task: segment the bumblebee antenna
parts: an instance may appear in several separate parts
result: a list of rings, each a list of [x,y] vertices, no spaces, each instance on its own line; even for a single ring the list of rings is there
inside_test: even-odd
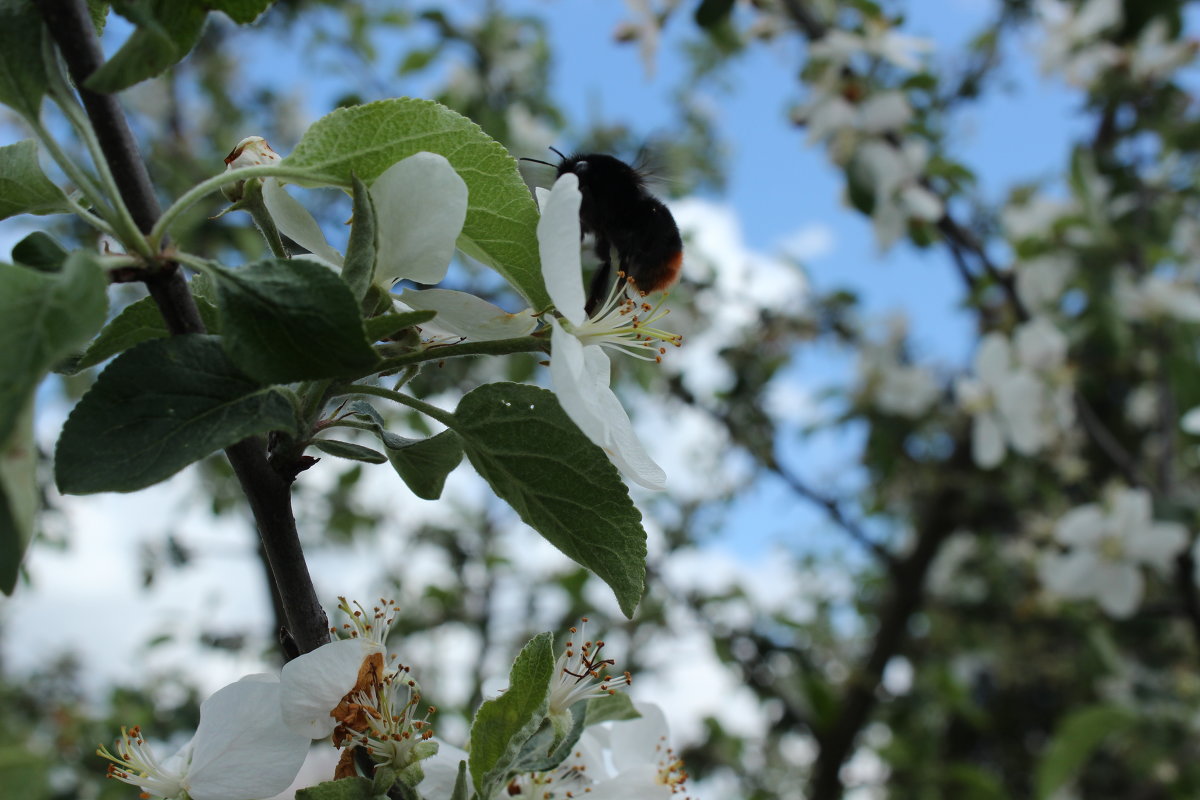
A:
[[[563,161],[567,160],[567,156],[560,151],[556,148],[550,145],[548,149],[549,149],[559,156]]]
[[[524,157],[521,157],[519,160],[542,164],[547,166],[556,167],[558,166],[542,160]]]

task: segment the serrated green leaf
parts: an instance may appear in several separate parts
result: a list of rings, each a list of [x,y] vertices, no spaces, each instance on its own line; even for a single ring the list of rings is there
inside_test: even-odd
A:
[[[342,278],[349,287],[356,300],[362,301],[373,282],[376,259],[379,245],[379,239],[375,207],[366,185],[356,176],[352,176],[353,202],[353,222],[341,273]]]
[[[461,462],[463,451],[461,439],[450,429],[425,439],[410,439],[387,431],[382,417],[374,408],[364,401],[357,401],[350,406],[351,413],[367,421],[386,448],[389,462],[415,495],[423,499],[435,500],[440,497],[447,476]]]
[[[209,8],[223,12],[238,24],[247,24],[252,22],[272,5],[275,0],[205,0]]]
[[[523,384],[497,383],[478,387],[463,398],[456,412],[456,430],[462,438],[468,458],[497,495],[509,503],[527,523],[569,557],[594,572],[611,587],[624,614],[631,616],[644,591],[646,542],[640,514],[629,497],[628,490],[606,455],[567,417],[552,392]]]
[[[40,497],[36,476],[37,454],[33,431],[32,399],[19,414],[7,441],[0,443],[0,591],[10,596],[15,588],[21,562],[33,533]]]
[[[1035,783],[1037,798],[1044,800],[1072,781],[1098,746],[1112,733],[1130,728],[1136,721],[1136,717],[1127,709],[1109,705],[1094,705],[1073,711],[1060,722],[1037,767]]]
[[[66,198],[62,191],[44,175],[38,162],[37,145],[34,140],[28,139],[0,148],[0,220],[22,213],[42,215],[67,211]]]
[[[436,317],[436,312],[424,310],[395,313],[389,313],[367,319],[364,324],[368,339],[373,342],[383,340],[407,328],[427,322]]]
[[[15,262],[39,271],[52,273],[60,271],[69,253],[66,249],[46,233],[39,231],[35,231],[18,242],[12,249],[12,257]]]
[[[301,789],[296,792],[296,800],[374,800],[377,796],[374,791],[372,781],[364,777],[354,776],[337,780],[324,782],[311,787]]]
[[[333,177],[348,182],[354,174],[369,184],[395,162],[424,150],[444,156],[467,184],[469,195],[467,217],[457,246],[469,255],[494,268],[512,284],[536,310],[551,305],[541,277],[536,232],[538,214],[535,203],[518,172],[515,160],[474,122],[435,102],[410,98],[397,98],[337,110],[313,123],[292,153],[282,161],[284,166],[312,170],[313,174]]]
[[[76,363],[71,366],[71,371],[78,371],[98,364],[144,341],[171,335],[153,297],[144,297],[127,306],[101,330],[99,334]],[[209,334],[220,333],[220,325],[216,306],[210,301],[200,296],[195,296],[195,302]],[[196,281],[192,281],[192,291],[196,291]]]
[[[33,3],[26,0],[0,0],[0,101],[27,118],[34,119],[38,117],[42,98],[47,91],[48,83],[44,68],[41,49],[44,32],[43,23]]]
[[[329,455],[340,458],[376,464],[387,463],[388,457],[371,448],[345,441],[324,439],[316,439],[312,442],[316,448]]]
[[[474,785],[481,797],[492,797],[495,789],[502,785],[526,741],[537,731],[546,717],[550,682],[554,667],[553,638],[550,633],[542,633],[530,640],[517,657],[510,672],[509,688],[501,695],[482,704],[471,725],[469,767]]]
[[[344,282],[331,269],[305,259],[268,259],[233,270],[223,269],[214,273],[224,345],[235,363],[248,374],[265,382],[283,383],[331,377],[359,377],[370,372],[379,360],[366,338],[359,312],[359,305]]]
[[[184,58],[198,41],[207,13],[206,4],[197,0],[114,0],[112,8],[137,27],[117,52],[85,81],[85,87],[100,93],[115,93],[160,74]]]
[[[554,769],[566,759],[581,736],[586,725],[586,703],[581,702],[570,708],[571,724],[570,728],[560,734],[554,725],[544,725],[524,745],[520,754],[514,763],[514,772],[544,772]]]
[[[102,269],[89,254],[81,251],[69,255],[59,273],[41,273],[19,266],[0,263],[0,442],[9,441],[16,420],[40,381],[54,364],[84,345],[103,324],[107,312],[106,277]]]
[[[69,416],[57,446],[55,460],[56,482],[63,493],[84,494],[105,491],[132,492],[165,479],[189,464],[245,438],[277,430],[296,433],[295,411],[287,395],[242,374],[225,353],[217,336],[186,335],[146,341],[119,355],[100,375]]]

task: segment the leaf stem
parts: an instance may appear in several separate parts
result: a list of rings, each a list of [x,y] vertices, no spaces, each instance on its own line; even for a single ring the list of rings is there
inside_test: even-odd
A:
[[[536,334],[527,336],[487,341],[471,341],[450,345],[433,345],[424,349],[385,359],[380,367],[382,372],[413,364],[454,357],[473,355],[506,355],[525,352],[548,352],[548,341],[542,336]]]
[[[224,185],[251,178],[279,177],[289,178],[309,184],[325,185],[346,188],[348,183],[335,178],[315,174],[310,170],[272,164],[246,167],[228,171],[206,179],[187,191],[166,209],[150,231],[149,238],[152,245],[157,246],[165,236],[171,226],[178,217],[191,206],[207,195],[217,191]]]
[[[457,421],[453,414],[430,404],[424,402],[408,395],[381,387],[362,384],[354,384],[339,392],[340,396],[354,395],[358,394],[376,396],[384,398],[416,410],[451,428],[456,427]]]

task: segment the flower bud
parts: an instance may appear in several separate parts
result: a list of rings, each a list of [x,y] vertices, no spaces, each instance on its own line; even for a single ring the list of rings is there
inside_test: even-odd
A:
[[[240,141],[224,160],[227,166],[226,172],[240,168],[278,163],[282,159],[270,146],[265,139],[259,136],[249,136]],[[223,194],[232,202],[240,201],[244,194],[244,181],[239,181],[222,187]]]

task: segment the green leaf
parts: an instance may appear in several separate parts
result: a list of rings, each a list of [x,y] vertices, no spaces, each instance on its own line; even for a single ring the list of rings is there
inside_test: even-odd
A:
[[[18,242],[12,249],[12,257],[15,262],[39,271],[52,273],[60,271],[68,255],[68,251],[46,233],[39,231],[35,231]]]
[[[100,93],[115,93],[160,74],[184,58],[198,41],[207,13],[206,4],[195,0],[114,0],[112,8],[137,27],[116,53],[84,82],[85,87]]]
[[[520,292],[534,309],[545,309],[551,304],[541,277],[536,232],[538,214],[535,203],[518,172],[515,160],[474,122],[434,102],[410,98],[397,98],[337,110],[313,123],[290,155],[283,160],[283,166],[312,170],[314,175],[329,176],[349,183],[353,174],[369,184],[395,162],[424,150],[444,156],[468,185],[469,204],[464,228],[458,242],[459,249],[497,270]]]
[[[388,459],[395,470],[417,497],[428,500],[437,500],[440,496],[449,473],[455,469],[461,461],[463,452],[462,440],[453,430],[445,430],[430,438],[415,440],[406,440],[402,447],[389,447],[387,451]]]
[[[224,345],[235,363],[248,374],[266,382],[282,383],[331,377],[359,377],[370,372],[379,360],[366,338],[359,312],[359,305],[344,282],[329,268],[305,259],[268,259],[233,270],[223,269],[214,273]]]
[[[341,273],[342,278],[349,287],[355,299],[361,302],[364,298],[373,281],[378,245],[378,232],[375,208],[367,187],[357,176],[352,176],[353,190],[353,222]]]
[[[345,441],[324,439],[317,439],[312,442],[316,448],[329,455],[340,458],[376,464],[387,463],[388,457],[371,448]]]
[[[390,313],[366,319],[364,325],[368,339],[373,342],[383,340],[407,328],[427,322],[436,316],[436,312],[425,310],[396,313]]]
[[[245,438],[273,431],[296,432],[294,407],[285,393],[246,376],[229,360],[216,336],[185,335],[147,341],[119,355],[102,373],[70,414],[56,448],[56,483],[64,493],[83,494],[105,491],[134,491],[164,480],[189,464]]]
[[[1092,705],[1072,712],[1060,722],[1038,765],[1035,779],[1036,796],[1041,799],[1048,798],[1075,778],[1091,755],[1110,734],[1131,728],[1136,721],[1136,717],[1127,709],[1109,705]]]
[[[39,115],[41,100],[48,88],[41,49],[44,29],[40,16],[32,3],[27,0],[0,0],[0,102],[29,119],[36,119]]]
[[[41,495],[36,480],[37,453],[33,432],[32,397],[20,414],[7,441],[0,443],[0,591],[10,596],[15,587],[22,558],[32,537]]]
[[[0,148],[0,220],[22,213],[42,215],[67,211],[66,198],[62,191],[44,175],[38,162],[37,145],[34,140],[28,139]]]
[[[324,782],[314,786],[298,790],[296,794],[296,800],[374,800],[377,796],[374,791],[372,780],[357,776]]]
[[[503,785],[524,744],[540,727],[547,714],[549,686],[554,667],[553,638],[550,633],[542,633],[530,640],[517,657],[510,672],[509,688],[501,695],[482,704],[471,725],[469,766],[474,786],[481,797],[492,797],[496,788]]]
[[[77,362],[72,365],[71,371],[78,371],[97,364],[144,341],[167,337],[170,333],[154,299],[150,297],[144,297],[127,306],[111,321],[106,325]],[[220,329],[217,308],[211,301],[199,296],[194,297],[208,333],[219,333]],[[194,293],[196,281],[191,281]]]
[[[697,24],[704,28],[712,28],[726,21],[731,14],[734,4],[734,0],[702,0],[695,12],[694,17]]]
[[[454,789],[450,800],[468,800],[468,790],[469,784],[467,776],[467,761],[460,761]]]
[[[206,5],[211,9],[223,12],[238,24],[247,24],[252,22],[273,4],[274,0],[207,0]]]
[[[533,737],[527,740],[513,766],[514,771],[523,773],[530,772],[544,772],[554,769],[568,757],[584,731],[587,716],[586,703],[581,701],[570,708],[571,724],[569,729],[560,732],[553,724],[543,724]]]
[[[497,495],[509,503],[527,523],[569,557],[594,572],[612,588],[624,614],[631,616],[644,590],[646,541],[640,514],[629,497],[628,490],[606,455],[567,417],[552,392],[529,385],[498,383],[479,387],[465,396],[457,408],[455,429],[462,438],[467,457]]]
[[[631,698],[625,692],[618,692],[602,697],[590,699],[587,703],[586,725],[589,726],[609,721],[623,721],[641,718],[641,714],[636,709]]]
[[[67,258],[60,273],[46,274],[18,266],[0,263],[0,443],[9,441],[16,420],[40,381],[54,364],[79,348],[91,338],[103,323],[107,312],[106,277],[101,267],[86,252],[78,251]]]
[[[462,441],[453,431],[447,430],[427,439],[411,439],[386,431],[382,416],[366,402],[357,401],[350,406],[351,413],[368,421],[387,450],[387,459],[416,496],[428,500],[435,500],[440,497],[447,476],[461,462],[463,450]]]

